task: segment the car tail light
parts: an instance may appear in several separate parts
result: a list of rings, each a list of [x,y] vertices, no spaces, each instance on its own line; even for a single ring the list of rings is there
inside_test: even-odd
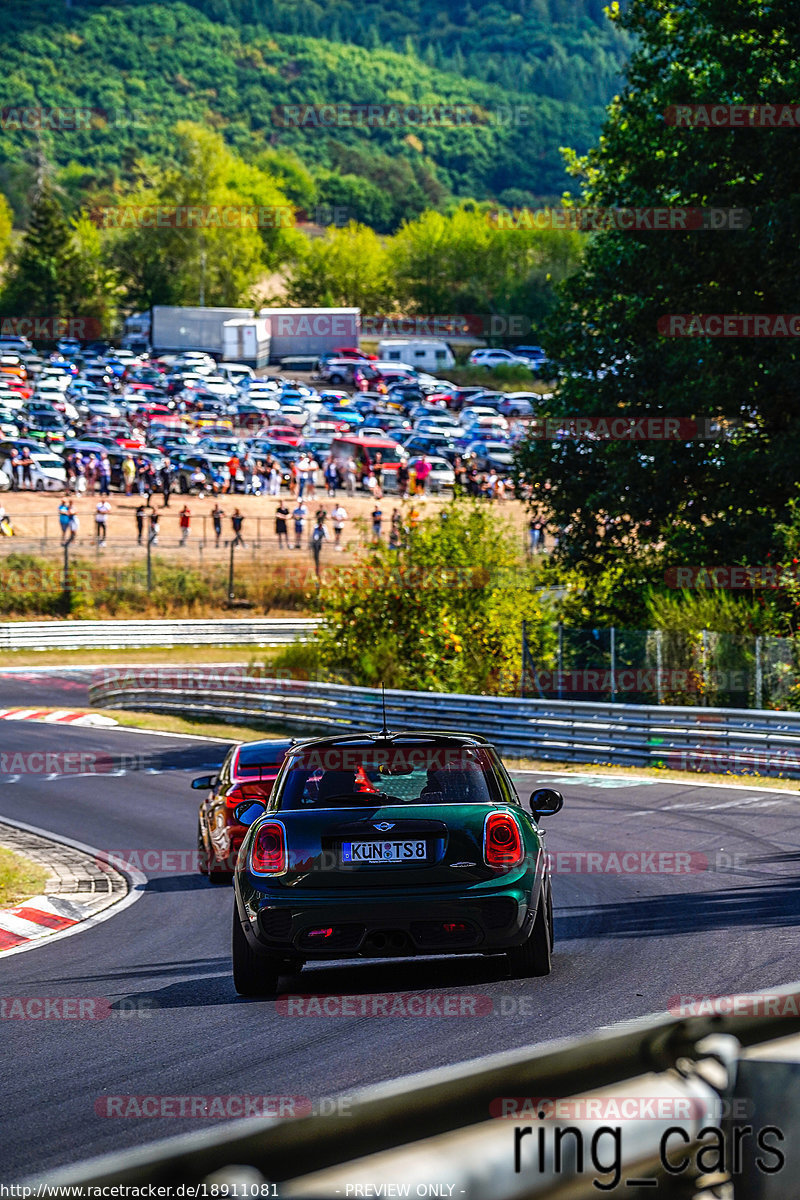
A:
[[[225,802],[227,807],[234,808],[246,800],[264,800],[268,798],[272,787],[273,780],[264,780],[257,783],[237,783],[227,793]]]
[[[287,863],[286,845],[284,827],[279,822],[269,821],[261,825],[256,834],[250,852],[250,870],[256,874],[280,874],[286,871]]]
[[[316,938],[326,939],[332,936],[334,931],[332,927],[325,927],[327,928],[313,929],[308,931],[306,935],[308,939]]]
[[[510,814],[503,812],[492,812],[487,816],[484,828],[484,859],[487,865],[494,867],[503,867],[516,866],[522,863],[524,855],[520,831],[516,821]]]

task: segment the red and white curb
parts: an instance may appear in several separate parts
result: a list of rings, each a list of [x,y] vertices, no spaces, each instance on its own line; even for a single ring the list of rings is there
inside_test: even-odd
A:
[[[18,707],[20,708],[0,709],[0,720],[18,721],[19,720],[66,724],[83,726],[106,727],[116,726],[118,722],[113,718],[100,714],[71,710],[46,710]]]
[[[0,911],[0,958],[25,951],[81,931],[109,918],[139,899],[146,876],[136,869],[127,868],[123,871],[107,862],[101,852],[90,846],[5,817],[0,824],[0,845],[48,868],[50,875],[44,893]]]

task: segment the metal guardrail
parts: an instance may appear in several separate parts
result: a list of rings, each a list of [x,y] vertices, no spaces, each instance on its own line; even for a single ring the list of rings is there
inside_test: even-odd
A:
[[[385,694],[390,726],[405,728],[466,728],[491,739],[503,755],[565,762],[665,767],[723,773],[753,773],[800,778],[800,713],[768,711],[610,704],[403,691],[390,691]],[[93,705],[171,713],[190,712],[224,720],[248,718],[276,722],[309,731],[367,731],[381,726],[381,698],[379,690],[301,680],[248,677],[244,670],[223,675],[213,669],[164,667],[148,671],[146,679],[98,668],[89,691]]]
[[[607,1184],[609,1172],[619,1167],[618,1191],[637,1200],[653,1193],[644,1180],[658,1178],[658,1195],[688,1197],[695,1194],[693,1183],[712,1170],[695,1153],[711,1125],[728,1136],[738,1114],[729,1101],[737,1094],[737,1069],[755,1047],[748,1120],[775,1115],[763,1090],[775,1063],[791,1059],[791,1051],[767,1044],[800,1031],[797,985],[766,993],[775,1000],[769,1015],[763,1015],[764,994],[737,1015],[655,1016],[601,1030],[591,1036],[522,1048],[368,1088],[350,1095],[333,1115],[311,1115],[293,1119],[247,1119],[86,1162],[26,1181],[46,1197],[48,1187],[151,1186],[197,1188],[193,1195],[231,1195],[231,1184],[239,1184],[238,1195],[271,1195],[316,1198],[355,1195],[464,1195],[467,1200],[518,1200],[529,1195],[585,1200]],[[535,1107],[557,1099],[579,1099],[584,1116],[540,1121]],[[619,1154],[608,1163],[609,1142],[603,1143],[604,1172],[590,1156],[601,1126],[619,1130]],[[585,1154],[579,1159],[573,1137],[559,1165],[554,1156],[554,1127],[563,1124],[576,1130]],[[534,1107],[525,1118],[500,1118],[503,1098],[527,1098]],[[795,1173],[789,1170],[768,1196],[794,1200]],[[797,1137],[798,1113],[790,1111],[781,1126]],[[750,1200],[766,1194],[751,1184],[733,1194]],[[433,1181],[447,1185],[443,1192],[417,1189]],[[663,1142],[668,1127],[686,1132]],[[745,1169],[759,1151],[746,1150]],[[603,1118],[617,1102],[617,1119]],[[397,1192],[396,1184],[410,1185],[408,1193]],[[521,1125],[534,1135],[516,1136]],[[600,1108],[590,1109],[587,1102],[600,1100]],[[717,1171],[717,1183],[724,1182],[725,1171]],[[675,1171],[675,1158],[688,1164]]]
[[[312,619],[222,618],[211,620],[118,620],[100,621],[86,620],[31,622],[11,622],[0,624],[0,651],[28,649],[36,650],[55,649],[135,648],[148,646],[249,645],[263,646],[280,645],[309,637],[318,623]]]

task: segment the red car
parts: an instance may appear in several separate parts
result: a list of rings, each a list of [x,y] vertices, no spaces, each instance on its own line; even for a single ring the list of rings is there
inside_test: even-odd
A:
[[[299,428],[289,425],[269,425],[266,430],[266,435],[270,438],[293,446],[297,446],[301,440],[302,432]]]
[[[294,739],[246,742],[233,746],[226,755],[218,776],[205,776],[192,780],[192,789],[209,790],[207,798],[199,805],[197,843],[200,873],[206,875],[213,884],[231,881],[239,849],[250,822],[242,823],[238,818],[256,801],[263,803],[269,796],[287,751],[296,743]]]
[[[350,359],[365,361],[377,361],[378,356],[374,354],[367,354],[356,348],[353,347],[335,348],[332,353],[339,358]]]

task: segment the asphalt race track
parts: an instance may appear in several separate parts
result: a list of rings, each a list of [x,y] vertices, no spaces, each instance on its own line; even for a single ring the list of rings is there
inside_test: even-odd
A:
[[[3,1181],[211,1124],[200,1119],[116,1118],[96,1114],[104,1096],[305,1096],[314,1101],[382,1080],[667,1009],[673,997],[757,990],[797,978],[796,931],[800,916],[798,793],[782,792],[542,774],[517,778],[524,796],[540,781],[559,787],[565,795],[565,811],[546,822],[549,849],[555,856],[556,949],[553,975],[543,980],[508,980],[501,959],[470,958],[313,965],[291,986],[295,992],[357,995],[413,991],[475,994],[492,999],[492,1015],[418,1018],[285,1016],[274,1003],[236,997],[228,970],[232,891],[208,883],[190,870],[149,871],[138,901],[93,929],[0,960],[0,1000],[7,997],[105,997],[114,1014],[99,1020],[3,1019],[0,1094]],[[107,850],[194,850],[198,794],[188,790],[192,775],[211,771],[225,753],[223,744],[121,731],[0,721],[0,754],[74,751],[115,756],[125,774],[0,776],[0,815]],[[0,686],[0,703],[83,703],[79,692],[16,682],[7,676]],[[644,873],[621,873],[613,858],[595,858],[592,871],[576,853],[641,853]],[[675,852],[692,856],[690,873],[672,871]]]

